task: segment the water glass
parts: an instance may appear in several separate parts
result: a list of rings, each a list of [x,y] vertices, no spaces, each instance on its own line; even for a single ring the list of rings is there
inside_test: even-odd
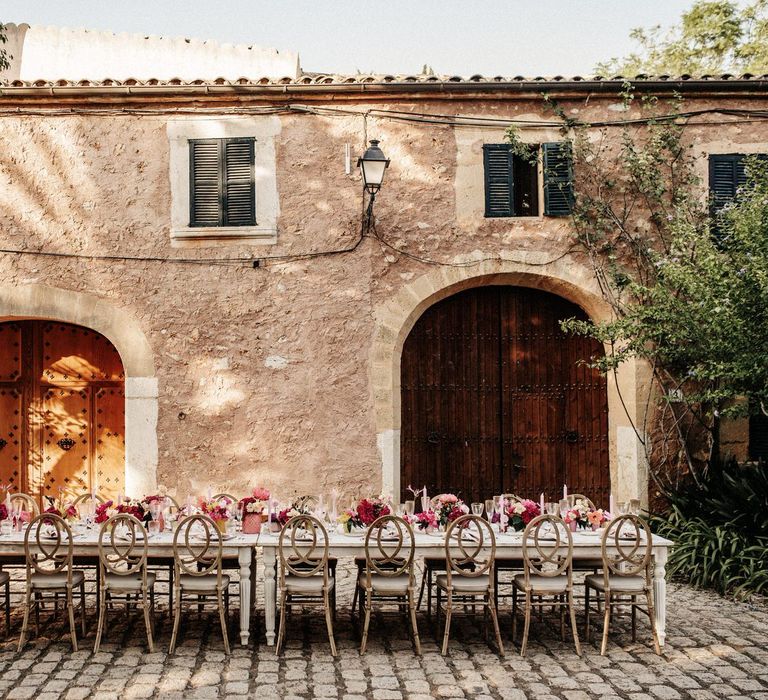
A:
[[[640,514],[641,507],[639,499],[630,499],[629,504],[629,513],[636,515]]]
[[[561,518],[565,519],[568,512],[569,512],[570,508],[568,499],[561,499],[559,502],[559,506]]]
[[[485,505],[486,517],[489,522],[491,521],[494,510],[494,500],[492,499],[485,500]]]
[[[150,536],[157,535],[159,532],[159,524],[157,519],[151,519],[148,524],[148,531]]]
[[[411,517],[414,515],[415,509],[415,500],[406,500],[404,504],[404,508],[405,514]]]
[[[559,511],[559,504],[554,502],[548,502],[544,504],[546,515],[557,515]]]
[[[473,515],[477,516],[481,516],[484,508],[484,504],[479,502],[473,502],[471,505],[471,510]]]
[[[620,515],[624,515],[628,513],[629,505],[627,502],[618,502],[617,507],[619,516]]]

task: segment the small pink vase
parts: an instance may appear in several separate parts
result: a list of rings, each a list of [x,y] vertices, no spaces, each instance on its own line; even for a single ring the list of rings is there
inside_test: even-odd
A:
[[[591,526],[592,530],[594,531],[598,531],[600,527],[598,524],[594,523]]]
[[[261,531],[263,515],[259,513],[249,513],[244,515],[242,526],[242,532],[245,534],[259,534]]]
[[[576,532],[577,528],[577,522],[574,520],[569,523],[570,530],[573,532]]]

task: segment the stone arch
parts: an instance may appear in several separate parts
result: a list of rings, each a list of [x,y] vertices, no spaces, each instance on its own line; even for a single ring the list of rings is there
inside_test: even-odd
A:
[[[382,472],[382,491],[399,495],[401,406],[400,367],[404,342],[417,320],[425,310],[437,302],[462,290],[483,285],[507,285],[529,287],[553,293],[578,305],[594,320],[610,319],[611,309],[602,298],[589,268],[567,257],[553,263],[539,265],[508,261],[487,261],[470,266],[437,268],[415,279],[401,288],[395,295],[375,308],[375,326],[370,361],[375,425]],[[643,448],[634,429],[642,424],[642,405],[648,390],[647,368],[634,361],[625,364],[618,371],[616,380],[608,377],[609,440],[611,487],[616,499],[640,498],[644,503],[647,498],[647,469]]]
[[[126,493],[139,496],[155,489],[158,457],[157,426],[158,406],[158,386],[152,349],[137,320],[126,310],[99,296],[37,284],[29,285],[0,287],[0,321],[19,319],[35,319],[61,321],[89,328],[102,334],[114,345],[122,360],[125,373],[125,391]]]

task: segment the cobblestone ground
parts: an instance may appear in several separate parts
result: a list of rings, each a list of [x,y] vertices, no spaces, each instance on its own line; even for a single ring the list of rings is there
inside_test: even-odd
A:
[[[508,656],[502,660],[485,644],[479,624],[457,618],[449,656],[442,657],[425,614],[418,617],[424,654],[415,657],[404,624],[395,613],[375,616],[367,654],[361,657],[349,615],[352,574],[348,569],[340,571],[339,612],[336,626],[339,658],[330,657],[323,622],[316,608],[294,616],[284,654],[280,659],[263,642],[263,617],[257,613],[252,629],[257,641],[247,648],[235,643],[237,624],[234,610],[230,630],[234,652],[226,658],[215,618],[190,612],[180,647],[172,657],[166,653],[172,628],[167,617],[158,615],[155,653],[147,653],[141,621],[118,615],[98,655],[92,652],[95,624],[91,610],[88,635],[78,652],[71,652],[62,619],[42,624],[41,636],[31,640],[20,654],[15,651],[21,619],[16,611],[11,639],[0,645],[0,698],[7,698],[217,698],[263,698],[422,699],[438,697],[552,700],[686,698],[768,699],[768,605],[737,603],[677,585],[669,585],[667,644],[661,657],[654,655],[646,625],[641,624],[637,643],[632,643],[627,623],[617,621],[606,658],[600,656],[595,643],[585,644],[583,657],[577,657],[570,642],[560,642],[558,626],[553,619],[534,624],[527,658],[520,658],[518,648],[511,643],[510,610],[502,609],[501,623]]]

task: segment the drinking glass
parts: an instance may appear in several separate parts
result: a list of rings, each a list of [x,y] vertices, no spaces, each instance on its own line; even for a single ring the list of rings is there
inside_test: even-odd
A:
[[[494,499],[486,499],[485,502],[485,507],[486,517],[489,522],[492,520],[492,516],[494,511]]]
[[[404,508],[405,514],[411,517],[414,515],[415,509],[415,500],[406,500],[404,504]]]
[[[473,515],[477,516],[481,516],[483,512],[484,507],[483,503],[478,502],[474,502],[471,504],[471,508]]]
[[[159,531],[159,524],[157,519],[151,519],[148,524],[148,532],[150,536],[157,535]]]
[[[561,499],[559,502],[559,507],[561,518],[565,519],[567,514],[570,509],[568,499]]]
[[[624,515],[628,513],[629,504],[626,502],[620,502],[617,504],[618,510],[618,514],[620,515]]]
[[[546,514],[551,515],[557,515],[559,511],[559,507],[558,503],[552,502],[546,502],[545,505],[545,510]]]
[[[421,504],[422,512],[425,512],[429,510],[431,505],[429,497],[423,497],[425,496],[421,497]]]
[[[629,504],[629,512],[634,515],[640,515],[640,499],[630,499]]]

